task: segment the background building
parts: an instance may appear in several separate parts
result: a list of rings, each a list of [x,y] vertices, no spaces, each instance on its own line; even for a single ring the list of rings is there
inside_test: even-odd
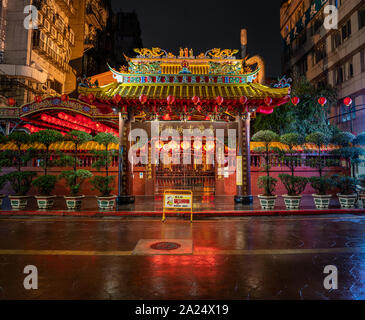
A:
[[[283,70],[284,74],[295,72],[306,76],[311,81],[318,85],[329,84],[335,86],[338,92],[338,104],[332,107],[329,119],[343,129],[357,133],[365,131],[365,57],[364,53],[365,47],[365,3],[361,0],[283,0],[280,9],[280,22],[281,34],[284,41],[284,49],[282,59]],[[336,5],[339,11],[339,22],[337,30],[325,30],[324,25],[324,7],[329,4]],[[350,96],[353,100],[353,104],[350,108],[343,104],[343,99]]]
[[[76,13],[71,1],[67,0],[38,0],[34,1],[14,0],[1,0],[0,47],[0,95],[16,98],[18,105],[32,100],[37,95],[47,94],[48,95],[63,93],[66,75],[69,71],[69,61],[71,57],[71,49],[74,44],[74,32],[70,25],[70,18]],[[31,13],[24,13],[25,6],[32,4],[38,8],[38,29],[25,28],[25,19]]]
[[[77,78],[101,73],[107,70],[107,63],[118,68],[123,61],[123,52],[130,53],[133,47],[142,47],[140,27],[136,14],[120,12],[114,15],[111,8],[110,0],[0,0],[0,96],[15,98],[18,105],[33,101],[36,95],[47,96],[65,93],[76,96]],[[24,28],[24,21],[29,14],[24,13],[24,7],[32,5],[38,8],[38,28]]]

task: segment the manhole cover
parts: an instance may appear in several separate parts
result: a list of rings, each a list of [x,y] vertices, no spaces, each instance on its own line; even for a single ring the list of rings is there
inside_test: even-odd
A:
[[[158,243],[154,243],[149,247],[156,250],[174,250],[179,248],[182,246],[178,243],[172,242],[156,242]]]

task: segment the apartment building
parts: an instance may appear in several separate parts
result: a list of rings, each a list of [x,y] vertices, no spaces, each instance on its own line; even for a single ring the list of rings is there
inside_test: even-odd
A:
[[[361,0],[283,0],[280,9],[280,25],[284,48],[282,58],[283,74],[289,74],[294,71],[305,76],[316,85],[330,84],[337,88],[338,94],[338,104],[331,107],[331,113],[328,119],[343,129],[356,133],[365,131],[365,5],[365,1]],[[338,9],[338,28],[329,30],[325,28],[324,21],[327,16],[325,9],[327,5],[335,5]],[[354,103],[349,107],[343,104],[344,97],[351,97]]]
[[[71,0],[2,0],[1,6],[0,41],[0,89],[1,95],[15,98],[19,105],[33,100],[36,95],[47,95],[60,94],[64,92],[64,83],[70,68],[69,63],[75,39],[75,35],[70,23],[70,17],[75,15],[75,9]],[[27,19],[33,13],[28,9],[25,14],[25,7],[31,5],[37,8],[37,20]]]

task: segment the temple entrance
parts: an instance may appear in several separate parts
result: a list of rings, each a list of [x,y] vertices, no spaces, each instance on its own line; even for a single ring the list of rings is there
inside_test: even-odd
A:
[[[148,145],[142,146],[140,156],[149,149],[148,164],[134,163],[133,168],[132,191],[137,195],[152,195],[159,196],[163,194],[165,190],[191,190],[195,196],[205,196],[224,195],[229,192],[234,194],[235,184],[235,164],[228,161],[228,134],[229,130],[236,132],[236,123],[232,122],[200,121],[183,122],[179,121],[162,121],[158,122],[136,122],[132,123],[131,129],[141,129],[148,134]],[[217,161],[217,148],[221,148],[224,163]],[[152,151],[157,152],[159,159],[158,163],[154,164],[152,158]],[[233,148],[234,158],[236,154],[236,148]],[[158,132],[158,137],[154,136],[153,132]],[[153,129],[153,125],[158,126]],[[164,160],[169,157],[169,161]]]
[[[215,194],[215,165],[199,164],[183,165],[185,164],[176,165],[172,164],[168,165],[159,164],[156,168],[156,180],[155,195],[161,195],[166,190],[172,189],[191,190],[195,196],[206,196]]]

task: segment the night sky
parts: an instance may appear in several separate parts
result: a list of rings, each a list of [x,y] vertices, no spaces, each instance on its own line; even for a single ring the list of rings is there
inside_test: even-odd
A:
[[[219,48],[240,49],[240,29],[245,27],[248,31],[248,55],[260,55],[264,58],[267,68],[267,76],[276,77],[280,75],[281,65],[280,59],[281,45],[279,18],[280,0],[179,0],[112,0],[114,12],[120,9],[126,12],[136,10],[140,22],[144,47],[159,47],[177,54],[180,47],[186,47],[193,48],[195,55],[212,48]]]

